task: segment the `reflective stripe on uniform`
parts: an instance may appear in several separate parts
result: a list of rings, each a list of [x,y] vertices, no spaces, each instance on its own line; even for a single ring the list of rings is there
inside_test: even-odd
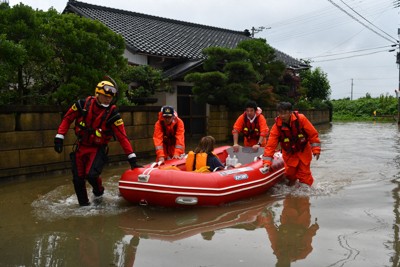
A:
[[[163,150],[163,146],[157,146],[156,145],[155,150]]]
[[[311,143],[311,145],[310,143],[311,147],[321,147],[321,144],[319,143]]]

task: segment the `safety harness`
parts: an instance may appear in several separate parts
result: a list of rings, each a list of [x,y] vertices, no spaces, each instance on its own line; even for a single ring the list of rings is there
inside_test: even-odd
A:
[[[95,97],[91,96],[83,100],[77,100],[76,105],[77,109],[81,116],[76,120],[75,127],[75,132],[78,138],[78,142],[93,145],[105,145],[114,137],[115,140],[114,134],[111,128],[111,124],[120,119],[120,115],[116,110],[116,106],[112,105],[106,108],[100,118],[93,115],[93,109],[95,104]]]
[[[164,139],[163,143],[168,146],[175,146],[176,142],[175,133],[176,135],[177,129],[177,123],[173,126],[172,130],[167,129],[164,119],[160,123],[161,126],[163,131],[163,139]]]
[[[288,153],[295,153],[301,151],[303,151],[306,146],[308,142],[308,137],[304,129],[300,127],[298,111],[294,111],[293,114],[295,115],[296,119],[294,122],[295,127],[291,127],[287,124],[282,122],[282,125],[278,126],[280,136],[279,141],[280,139],[281,148]]]
[[[243,134],[248,140],[250,139],[254,139],[258,140],[260,133],[259,119],[257,115],[252,124],[249,119],[245,114],[244,116],[244,123]]]

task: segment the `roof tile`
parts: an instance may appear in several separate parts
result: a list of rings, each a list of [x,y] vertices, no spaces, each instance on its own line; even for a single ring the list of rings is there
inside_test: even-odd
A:
[[[250,38],[244,32],[231,30],[187,22],[154,16],[128,11],[93,5],[73,0],[69,0],[65,9],[64,13],[72,12],[85,17],[100,21],[115,32],[121,34],[129,48],[142,53],[159,56],[165,56],[183,58],[195,60],[204,59],[203,49],[212,46],[216,46],[230,48],[235,48],[239,42]],[[275,49],[277,59],[282,61],[289,67],[297,68],[305,64]]]

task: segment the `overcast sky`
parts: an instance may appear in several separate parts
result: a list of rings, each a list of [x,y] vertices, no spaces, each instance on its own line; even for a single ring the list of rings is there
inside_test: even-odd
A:
[[[313,68],[319,67],[327,74],[332,90],[331,99],[338,99],[349,97],[356,99],[365,96],[368,92],[373,98],[382,95],[395,95],[395,89],[399,89],[399,71],[396,61],[396,53],[400,50],[397,45],[394,52],[388,52],[393,44],[398,44],[399,14],[400,9],[393,6],[394,0],[254,0],[201,0],[115,0],[111,1],[101,0],[84,0],[82,2],[189,22],[240,31],[247,29],[265,27],[265,29],[255,34],[255,37],[265,38],[271,46],[297,59],[311,59]],[[36,9],[47,10],[52,6],[61,13],[66,6],[67,1],[57,0],[9,0],[10,7],[21,2]]]

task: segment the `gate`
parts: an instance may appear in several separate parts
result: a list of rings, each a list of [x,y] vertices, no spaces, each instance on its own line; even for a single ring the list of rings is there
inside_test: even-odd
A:
[[[185,125],[185,137],[191,139],[193,138],[198,139],[206,134],[207,130],[206,104],[198,104],[194,101],[194,97],[192,91],[192,86],[177,86],[177,107],[179,111],[178,115],[183,121]]]

